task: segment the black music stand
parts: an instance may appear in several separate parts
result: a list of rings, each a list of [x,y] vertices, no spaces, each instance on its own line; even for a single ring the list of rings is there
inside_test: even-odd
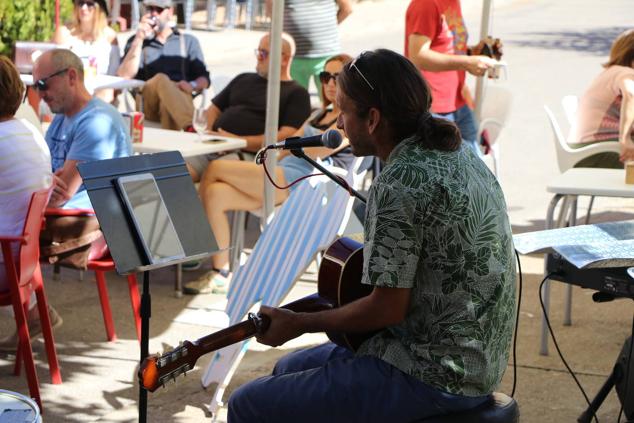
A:
[[[177,151],[82,163],[77,165],[116,267],[117,272],[122,275],[139,272],[143,272],[143,287],[141,299],[141,316],[142,320],[140,361],[148,357],[149,323],[151,312],[151,300],[149,292],[149,271],[155,269],[188,261],[207,257],[218,251],[218,247],[181,154]],[[152,173],[158,186],[185,253],[185,257],[160,264],[150,264],[141,246],[139,235],[130,219],[125,205],[116,187],[116,178],[143,173]],[[147,391],[140,385],[139,400],[139,422],[145,423],[147,418]]]

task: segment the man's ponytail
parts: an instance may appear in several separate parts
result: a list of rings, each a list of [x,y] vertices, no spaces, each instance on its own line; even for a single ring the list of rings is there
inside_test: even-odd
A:
[[[432,116],[428,111],[419,116],[416,133],[420,138],[423,146],[430,149],[445,151],[455,151],[461,146],[461,138],[459,130],[454,123],[445,119]]]

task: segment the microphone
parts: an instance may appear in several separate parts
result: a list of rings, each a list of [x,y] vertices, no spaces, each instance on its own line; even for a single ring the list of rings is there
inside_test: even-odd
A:
[[[333,149],[338,147],[342,144],[343,139],[339,131],[332,129],[330,129],[319,135],[304,137],[292,137],[272,145],[267,148],[272,149],[282,149],[286,150],[291,149],[298,149],[308,147],[327,147]]]

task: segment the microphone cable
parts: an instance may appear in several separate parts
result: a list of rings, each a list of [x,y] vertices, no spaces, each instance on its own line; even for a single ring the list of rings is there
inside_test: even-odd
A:
[[[262,165],[265,173],[268,179],[275,188],[282,190],[288,189],[293,186],[305,179],[316,176],[329,176],[323,173],[315,173],[303,176],[299,178],[285,186],[281,186],[277,184],[269,172],[266,163],[267,151],[272,148],[268,147],[264,147],[256,153],[255,161],[257,165]],[[354,195],[351,188],[349,184],[345,179],[338,175],[332,175],[335,177],[345,185],[345,188],[352,197]]]
[[[322,173],[310,174],[299,178],[285,186],[281,186],[277,184],[269,172],[266,163],[267,152],[269,149],[269,147],[265,147],[259,151],[256,155],[255,160],[256,164],[262,165],[265,173],[268,179],[275,188],[282,190],[288,189],[303,180],[313,176],[318,176],[325,175]]]
[[[540,284],[539,289],[539,298],[542,311],[545,320],[550,334],[558,354],[562,362],[574,380],[589,407],[590,407],[590,400],[582,386],[570,366],[569,366],[562,353],[557,342],[554,332],[551,326],[549,318],[545,308],[542,296],[542,290],[543,286],[548,280],[551,276],[555,274],[553,271],[545,276]],[[591,411],[596,423],[599,423],[599,421],[595,411]]]

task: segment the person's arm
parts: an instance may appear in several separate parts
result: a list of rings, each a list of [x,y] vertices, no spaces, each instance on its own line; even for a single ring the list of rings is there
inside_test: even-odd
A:
[[[102,111],[98,108],[93,108],[79,117],[73,132],[72,144],[69,149],[62,167],[55,171],[55,187],[49,205],[54,207],[58,207],[64,204],[74,196],[82,183],[82,179],[77,169],[78,163],[108,159],[112,158],[115,151],[122,148],[121,143],[125,142],[129,143],[129,139],[120,139],[120,129],[110,114]]]
[[[216,121],[220,116],[223,112],[212,102],[210,106],[207,110],[207,131],[211,131]]]
[[[190,81],[181,80],[177,84],[178,88],[183,91],[190,94],[195,91],[201,91],[204,89],[208,88],[209,83],[207,78],[204,76],[200,76],[194,80],[195,82],[195,90]]]
[[[142,17],[137,30],[132,40],[126,47],[126,52],[122,62],[117,71],[117,75],[126,78],[130,79],[137,75],[141,63],[143,42],[146,38],[153,36],[154,32],[154,27],[148,13]]]
[[[408,44],[408,57],[417,68],[428,71],[435,72],[454,70],[464,70],[475,76],[481,76],[485,73],[487,69],[495,64],[494,60],[485,56],[473,56],[446,54],[431,50],[431,39],[425,35],[417,34],[410,34]]]
[[[271,318],[271,323],[268,329],[262,334],[257,336],[258,342],[273,346],[278,346],[304,333],[328,331],[352,333],[373,331],[397,324],[404,320],[409,306],[411,288],[397,288],[375,287],[371,294],[337,309],[311,313],[296,313],[284,309],[262,306],[259,312]]]
[[[338,6],[337,19],[338,24],[340,24],[351,14],[353,10],[351,5],[350,0],[336,0],[337,6]]]
[[[79,162],[75,160],[66,160],[63,167],[56,171],[53,176],[53,183],[54,187],[48,203],[49,207],[60,207],[70,200],[77,191],[83,181],[77,169],[77,165]]]
[[[620,161],[630,161],[634,160],[634,143],[631,136],[634,125],[634,79],[628,78],[624,78],[620,84],[620,91],[622,96],[622,100],[620,112],[619,135],[619,141],[621,145]]]
[[[124,78],[132,79],[137,75],[141,61],[143,43],[144,39],[140,34],[138,30],[131,43],[117,71],[117,75]]]
[[[55,32],[51,41],[56,44],[58,44],[63,45],[68,43],[69,38],[71,35],[69,29],[64,25],[60,25],[60,26],[56,28]]]
[[[272,0],[265,0],[265,10],[266,16],[270,18],[272,13]]]

